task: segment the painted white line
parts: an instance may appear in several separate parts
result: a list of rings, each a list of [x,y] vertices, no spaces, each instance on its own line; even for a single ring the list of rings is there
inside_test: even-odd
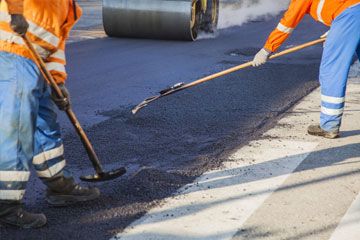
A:
[[[340,239],[349,240],[359,240],[360,236],[360,193],[352,204],[336,229],[329,240],[342,240]]]
[[[350,100],[347,107],[346,118],[349,122],[344,133],[345,137],[340,139],[335,142],[305,135],[307,125],[311,122],[318,122],[320,94],[318,90],[308,96],[293,109],[289,113],[286,117],[280,120],[278,125],[263,135],[264,139],[252,142],[235,152],[224,164],[224,168],[206,173],[199,178],[195,182],[184,187],[174,197],[166,199],[162,205],[151,210],[142,218],[134,222],[127,228],[112,239],[129,240],[163,240],[167,239],[176,240],[224,240],[231,239],[255,214],[264,203],[283,184],[305,158],[316,149],[322,151],[344,143],[353,144],[358,142],[356,135],[352,136],[354,129],[358,129],[359,119],[356,114],[358,100],[353,97],[354,105]],[[331,240],[337,240],[344,239],[348,240],[359,239],[360,221],[360,200],[358,196],[334,234]],[[333,212],[334,220],[330,223],[335,226],[341,218]],[[351,84],[350,91],[358,92],[359,85]],[[269,231],[278,229],[278,224],[271,225],[271,219]],[[340,211],[329,205],[329,211]],[[309,178],[313,177],[313,172],[309,172]],[[328,239],[331,234],[330,232],[324,239]]]
[[[142,218],[135,222],[122,233],[112,239],[131,240],[154,240],[169,239],[176,240],[185,239],[208,240],[231,239],[241,226],[256,210],[286,179],[317,145],[317,143],[296,141],[282,141],[270,139],[255,141],[237,151],[224,165],[224,169],[209,172],[204,174],[193,183],[186,186],[174,197],[167,199],[163,205],[152,210]]]

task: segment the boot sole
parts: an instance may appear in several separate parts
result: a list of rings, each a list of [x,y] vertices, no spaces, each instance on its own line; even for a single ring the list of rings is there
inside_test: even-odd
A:
[[[97,199],[100,195],[101,194],[95,193],[94,194],[86,196],[75,196],[77,197],[66,195],[60,195],[47,197],[46,200],[51,206],[58,207],[63,207],[76,204],[78,203],[90,201]]]
[[[309,132],[308,130],[308,133],[309,135],[323,137],[329,139],[335,139],[340,137],[340,135],[336,133],[326,133],[328,134],[317,133]]]
[[[47,221],[45,218],[43,223],[43,221],[37,221],[31,224],[20,225],[10,222],[2,220],[0,220],[0,223],[3,225],[25,229],[36,229],[44,227],[47,223]]]

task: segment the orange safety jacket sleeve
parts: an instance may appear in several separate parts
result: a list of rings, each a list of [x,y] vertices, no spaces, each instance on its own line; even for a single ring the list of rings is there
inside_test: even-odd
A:
[[[60,39],[59,45],[56,51],[51,54],[45,61],[48,69],[52,75],[55,81],[59,84],[65,83],[67,76],[65,65],[66,65],[66,56],[65,52],[66,42],[69,36],[71,30],[77,21],[76,17],[80,18],[82,11],[80,7],[77,4],[74,11],[73,1],[72,0],[68,2],[70,3],[67,19],[64,23],[61,28],[62,32],[62,35]],[[75,17],[75,10],[77,16]]]
[[[23,14],[24,6],[24,0],[5,0],[8,6],[8,10],[9,14]]]
[[[275,30],[271,33],[266,42],[264,46],[265,49],[271,52],[276,52],[278,49],[286,40],[301,21],[306,14],[309,13],[311,5],[312,0],[292,0],[288,9],[285,13],[283,17],[278,25]]]

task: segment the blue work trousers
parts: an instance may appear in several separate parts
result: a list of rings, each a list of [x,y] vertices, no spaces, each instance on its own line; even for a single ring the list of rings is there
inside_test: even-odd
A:
[[[56,106],[52,101],[50,97],[50,89],[42,78],[38,68],[34,62],[30,60],[17,55],[5,52],[0,52],[0,200],[9,200],[20,201],[24,196],[26,185],[30,177],[29,166],[32,164],[40,178],[45,182],[49,180],[54,176],[58,174],[62,174],[65,166],[65,160],[63,154],[64,150],[60,134],[60,128],[57,122]]]
[[[350,68],[355,52],[360,59],[360,4],[347,9],[336,18],[333,22],[328,35],[324,48],[320,70],[321,100],[321,106],[320,127],[326,131],[334,131],[340,128],[342,116],[344,111],[346,87]]]

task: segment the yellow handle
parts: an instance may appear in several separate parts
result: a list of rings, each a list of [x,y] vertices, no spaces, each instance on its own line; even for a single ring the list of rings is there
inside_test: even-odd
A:
[[[251,67],[253,62],[251,61],[246,63],[245,63],[226,70],[216,73],[206,77],[200,79],[185,85],[181,88],[186,88],[194,86],[214,79],[234,72],[248,67]],[[289,54],[314,45],[321,43],[326,41],[326,38],[322,38],[294,47],[290,48],[281,52],[272,55],[268,58],[271,59],[278,58],[278,57]]]

